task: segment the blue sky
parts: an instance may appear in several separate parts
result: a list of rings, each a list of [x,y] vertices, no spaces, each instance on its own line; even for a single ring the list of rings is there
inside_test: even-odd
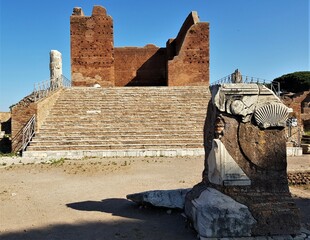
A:
[[[126,46],[143,46],[149,43],[164,47],[168,39],[176,36],[184,20],[191,11],[197,11],[201,21],[210,22],[210,71],[211,83],[231,73],[237,68],[241,69],[242,74],[272,80],[277,77],[290,72],[310,70],[309,61],[309,15],[310,9],[308,0],[164,0],[151,1],[141,0],[37,0],[0,0],[0,111],[9,111],[9,106],[16,103],[24,97],[32,92],[34,83],[49,79],[49,51],[53,49],[59,50],[63,56],[63,74],[70,79],[70,43],[69,20],[73,7],[78,6],[83,8],[85,15],[91,15],[93,5],[103,5],[114,20],[114,43],[115,47]]]

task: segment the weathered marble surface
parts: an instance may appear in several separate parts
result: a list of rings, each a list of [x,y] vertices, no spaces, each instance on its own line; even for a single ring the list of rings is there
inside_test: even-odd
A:
[[[222,142],[218,139],[214,139],[212,143],[212,148],[207,160],[209,168],[208,178],[211,183],[223,185],[228,186],[228,185],[243,186],[250,185],[251,181],[248,177],[231,156],[227,150]]]
[[[60,87],[62,84],[62,55],[59,51],[55,50],[51,50],[50,53],[50,75],[51,87],[54,88]]]
[[[176,209],[182,209],[184,208],[185,196],[190,190],[191,189],[178,189],[174,190],[159,190],[149,191],[138,193],[127,195],[126,198],[141,205],[151,205],[157,207],[162,207]]]
[[[202,192],[198,198],[192,200],[190,207],[186,207],[186,213],[193,222],[196,230],[201,237],[230,237],[251,236],[251,228],[256,222],[249,210],[248,207],[237,202],[230,197],[212,188],[208,188]]]
[[[234,83],[232,84],[228,84],[216,85],[211,87],[212,97],[212,102],[220,112],[225,112],[232,115],[242,117],[242,122],[250,122],[254,112],[255,118],[261,128],[275,127],[279,126],[284,128],[289,110],[271,90],[262,85],[242,83]]]

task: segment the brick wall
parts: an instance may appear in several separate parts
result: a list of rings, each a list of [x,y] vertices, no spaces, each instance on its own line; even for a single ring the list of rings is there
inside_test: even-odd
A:
[[[113,33],[113,21],[111,17],[107,15],[106,10],[100,6],[94,6],[92,16],[88,17],[84,15],[82,11],[78,13],[76,11],[70,18],[71,51],[71,67],[72,75],[71,77],[73,86],[92,86],[97,83],[103,86],[114,86],[114,56]]]
[[[36,130],[38,130],[41,126],[44,121],[50,110],[57,100],[59,96],[63,90],[59,88],[59,90],[53,93],[47,97],[37,102],[30,102],[25,99],[22,100],[11,109],[11,117],[12,139],[12,151],[15,152],[19,150],[21,146],[22,142],[22,130],[27,123],[34,114],[36,114],[36,122],[37,120]]]
[[[148,45],[143,48],[131,47],[114,48],[113,37],[113,21],[104,8],[99,6],[94,6],[92,16],[86,17],[80,8],[75,8],[73,14],[70,19],[71,39],[71,77],[73,86],[92,86],[97,83],[103,87],[106,86],[176,86],[199,85],[209,85],[209,24],[205,22],[200,22],[197,13],[193,12],[187,17],[180,30],[176,38],[169,40],[165,48],[159,48],[151,44]]]
[[[166,77],[166,48],[159,48],[153,45],[148,45],[142,48],[133,47],[115,48],[115,86],[167,86]]]
[[[12,115],[11,125],[12,129],[12,151],[14,152],[18,151],[21,146],[22,142],[22,129],[33,115],[36,114],[36,103],[29,103],[25,104],[18,104],[13,107],[11,111]]]
[[[304,91],[306,92],[297,93],[292,96],[288,97],[289,96],[285,96],[281,99],[286,106],[293,109],[293,112],[289,114],[291,115],[288,117],[293,117],[297,118],[298,126],[296,127],[292,127],[290,133],[288,127],[287,130],[287,135],[291,135],[290,140],[292,140],[298,143],[299,142],[304,131],[309,129],[309,125],[310,113],[307,113],[307,103],[310,102],[310,91]]]
[[[185,36],[181,46],[179,52],[177,52],[177,40],[176,38],[175,48],[176,48],[175,52],[177,55],[173,57],[173,59],[168,61],[168,85],[171,86],[198,85],[209,85],[209,23],[196,23],[190,27]],[[173,43],[167,43],[170,45],[166,48],[173,48]],[[173,50],[169,50],[169,52],[173,52]]]
[[[298,122],[298,125],[301,126],[303,125],[303,121],[302,114],[305,115],[304,117],[308,118],[307,117],[307,107],[307,103],[310,102],[310,91],[303,91],[305,92],[297,93],[290,97],[286,97],[282,99],[285,105],[293,109],[293,113],[290,115],[296,117]],[[304,114],[302,113],[306,113],[306,114]]]

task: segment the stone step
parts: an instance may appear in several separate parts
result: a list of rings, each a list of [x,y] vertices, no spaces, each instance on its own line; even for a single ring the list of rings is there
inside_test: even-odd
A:
[[[301,142],[304,144],[310,144],[310,136],[306,135],[302,135]]]
[[[79,106],[75,109],[68,107],[61,109],[55,109],[50,112],[56,114],[60,113],[64,113],[65,114],[69,112],[70,113],[76,113],[90,115],[109,113],[113,112],[121,114],[120,113],[119,111],[123,111],[123,115],[130,113],[132,114],[132,111],[134,111],[138,114],[142,114],[146,113],[148,114],[152,113],[156,116],[155,114],[168,114],[172,115],[172,113],[175,113],[182,114],[180,113],[189,114],[192,112],[197,114],[196,111],[199,113],[205,110],[205,108],[190,108],[186,109],[184,108],[180,108],[174,109],[173,107],[164,109],[165,108],[149,107],[148,109],[144,109],[141,107],[135,106],[135,108],[130,108],[125,106],[124,108],[120,108],[112,107],[107,109],[99,108],[89,108],[85,107]]]
[[[198,120],[200,121],[205,120],[205,116],[203,116],[200,114],[195,114],[191,115],[189,114],[185,114],[181,115],[176,113],[175,115],[170,114],[166,115],[164,114],[156,115],[152,115],[148,114],[146,119],[145,114],[129,115],[130,114],[124,115],[115,114],[111,113],[106,113],[108,114],[101,114],[83,115],[79,114],[66,116],[64,114],[61,116],[50,115],[50,117],[48,117],[46,121],[57,121],[68,122],[76,120],[77,121],[94,121],[96,120],[101,122],[105,122],[113,120],[117,120],[125,122],[128,121],[138,121],[136,120],[145,121],[154,121],[154,120],[163,122],[166,121],[170,121],[182,119],[184,121],[188,120],[194,122]]]
[[[64,139],[47,140],[43,141],[33,140],[30,144],[30,146],[47,146],[61,144],[62,146],[79,145],[125,145],[123,146],[134,144],[139,144],[143,145],[147,144],[149,145],[153,144],[158,145],[170,144],[173,140],[174,143],[183,144],[187,143],[188,145],[189,143],[196,144],[201,144],[203,140],[199,139],[167,139],[163,138],[155,139],[115,139],[116,140],[110,139],[104,140],[95,138],[93,139],[86,139],[80,138],[82,139],[77,139],[69,141],[70,140]]]
[[[202,99],[204,98],[196,99],[189,99],[191,98],[180,100],[167,100],[159,98],[157,99],[125,99],[119,100],[117,103],[117,99],[111,100],[113,99],[99,99],[90,101],[84,98],[80,97],[79,99],[63,100],[58,100],[58,103],[63,105],[64,106],[70,106],[72,102],[75,102],[77,105],[87,107],[97,106],[106,107],[112,106],[113,107],[120,107],[124,104],[129,106],[133,106],[133,105],[138,103],[141,107],[153,106],[162,107],[160,106],[165,106],[167,104],[173,104],[172,107],[175,105],[176,106],[188,107],[195,106],[201,106],[201,103],[205,102],[209,99]],[[156,104],[156,101],[160,101],[160,103]]]
[[[138,122],[142,122],[142,121],[147,123],[162,122],[162,123],[167,122],[174,122],[179,123],[177,122],[181,120],[183,124],[190,123],[194,123],[198,122],[200,123],[205,121],[205,117],[201,116],[198,116],[195,118],[192,116],[183,115],[185,116],[172,116],[169,118],[154,117],[148,116],[147,120],[144,116],[137,117],[127,116],[108,116],[110,117],[102,116],[91,117],[87,116],[76,116],[64,117],[66,116],[58,117],[51,117],[47,118],[44,123],[47,124],[54,123],[61,124],[61,123],[65,124],[75,122],[77,121],[82,124],[85,123],[98,123],[103,124],[112,122],[116,122],[121,124],[128,124]],[[189,118],[184,118],[187,117]]]
[[[58,113],[63,111],[65,112],[69,110],[70,111],[86,113],[88,112],[91,113],[97,111],[105,112],[106,111],[113,111],[117,112],[121,110],[127,112],[125,111],[129,112],[132,110],[138,110],[142,113],[156,110],[164,113],[167,112],[177,112],[181,110],[187,112],[194,110],[196,110],[201,111],[205,109],[202,102],[201,105],[192,105],[180,106],[182,105],[173,106],[169,107],[170,102],[161,107],[157,105],[150,105],[146,106],[140,105],[137,103],[133,105],[129,105],[123,104],[123,106],[119,106],[107,105],[104,106],[100,105],[83,105],[75,104],[75,106],[66,106],[64,105],[55,107],[52,111],[53,112]]]
[[[192,123],[182,124],[184,123],[175,124],[173,123],[169,124],[169,122],[161,123],[153,123],[155,124],[149,123],[133,123],[129,124],[119,123],[94,124],[88,123],[90,124],[80,124],[77,122],[65,125],[58,124],[60,125],[46,125],[41,128],[41,130],[64,129],[72,129],[70,130],[79,129],[86,129],[103,128],[108,129],[110,128],[116,130],[128,129],[137,130],[144,128],[150,130],[155,130],[159,131],[161,130],[178,129],[180,130],[185,129],[188,127],[195,128],[199,127],[200,128],[203,124],[196,123]]]
[[[112,131],[129,132],[134,131],[143,132],[141,131],[149,132],[153,132],[157,133],[161,131],[184,131],[190,127],[192,131],[196,129],[202,130],[203,124],[204,123],[190,124],[178,124],[180,125],[173,124],[175,125],[169,124],[152,124],[154,125],[148,124],[141,124],[131,125],[127,124],[111,125],[104,124],[106,125],[99,125],[93,124],[86,127],[82,125],[81,125],[77,122],[74,126],[74,124],[69,126],[53,125],[43,125],[43,127],[41,127],[39,132],[52,130],[59,131],[67,130],[74,131],[86,130],[93,131],[97,130]]]
[[[198,131],[193,131],[193,133],[189,135],[173,135],[165,133],[164,133],[159,136],[157,131],[153,134],[150,133],[146,134],[142,132],[143,133],[131,134],[133,133],[119,132],[115,131],[114,134],[111,132],[107,132],[107,133],[103,131],[96,133],[90,133],[86,131],[74,131],[76,132],[68,131],[64,131],[60,132],[52,131],[50,133],[46,132],[41,132],[37,133],[33,139],[34,140],[40,139],[44,140],[48,140],[50,138],[60,138],[67,139],[72,138],[70,139],[79,138],[85,138],[104,139],[108,139],[112,138],[117,139],[139,139],[156,138],[179,139],[192,139],[203,138],[203,131],[201,130],[196,130]]]
[[[84,122],[76,121],[74,122],[49,122],[51,123],[44,125],[46,126],[41,128],[45,130],[45,127],[60,129],[69,129],[92,128],[96,127],[101,128],[111,128],[124,129],[122,128],[131,129],[138,129],[142,127],[153,129],[160,127],[160,129],[173,129],[177,128],[180,129],[188,127],[200,127],[203,125],[204,121],[198,122],[191,122],[187,121],[180,123],[177,124],[172,121],[172,122],[167,121],[158,123],[154,122],[146,122],[134,121],[125,123],[123,122],[119,122],[115,121],[114,124],[112,121],[106,122],[96,122],[98,121],[90,122]]]
[[[105,130],[97,131],[93,131],[89,132],[89,131],[84,134],[79,131],[58,132],[54,131],[52,132],[48,132],[50,131],[36,133],[35,138],[47,138],[45,139],[57,137],[70,138],[74,138],[82,136],[90,136],[94,138],[103,137],[101,138],[113,137],[130,138],[134,137],[136,138],[164,136],[178,136],[186,138],[193,138],[202,137],[204,132],[200,129],[199,129],[195,131],[191,130],[192,131],[169,131],[163,132],[159,135],[158,131],[151,132],[133,131],[124,132],[114,131],[103,131]]]
[[[208,92],[209,88],[206,86],[190,86],[186,87],[124,87],[102,88],[96,88],[76,87],[65,90],[70,94],[76,94],[74,93],[83,94],[89,94],[94,95],[92,94],[96,93],[95,96],[108,94],[109,95],[114,94],[123,96],[125,92],[126,93],[139,94],[145,93],[145,94],[150,96],[154,96],[162,94],[166,95],[170,93],[171,94],[178,94],[182,93],[189,94],[195,92]]]
[[[104,132],[97,134],[91,134],[81,135],[79,131],[78,133],[75,134],[69,133],[67,135],[54,133],[48,134],[37,133],[35,136],[35,140],[49,140],[57,138],[64,138],[64,136],[66,140],[71,140],[78,139],[82,138],[86,140],[88,139],[92,139],[96,138],[97,140],[102,139],[104,140],[109,139],[132,139],[130,138],[139,139],[145,139],[152,138],[157,139],[165,137],[166,138],[172,139],[176,138],[183,139],[190,139],[201,138],[203,134],[194,132],[195,133],[179,134],[160,134],[156,133],[152,134],[148,134],[140,133],[142,134],[132,133],[117,133],[119,132],[109,133]]]
[[[59,98],[26,150],[32,152],[38,151],[42,153],[46,152],[61,151],[108,151],[125,152],[129,149],[133,149],[137,153],[154,150],[158,151],[174,149],[203,149],[203,128],[205,123],[206,111],[210,96],[208,87],[155,87],[121,88],[95,88],[74,87],[65,90]]]
[[[147,129],[145,128],[133,129],[129,129],[125,127],[123,128],[102,128],[86,129],[88,133],[87,135],[97,135],[97,134],[116,135],[128,134],[135,135],[152,135],[163,134],[167,135],[172,134],[194,134],[203,133],[203,129],[199,127],[200,128],[187,128],[185,127],[181,129],[181,128],[170,129],[156,128],[151,129],[151,128]],[[75,135],[82,133],[79,131],[82,129],[76,129],[75,131],[73,128],[71,132],[60,131],[59,132],[57,128],[47,128],[47,125],[44,130],[42,127],[37,133],[38,134],[48,134],[50,133],[68,135],[68,134]]]
[[[204,111],[199,114],[185,114],[181,115],[177,113],[175,115],[171,114],[160,114],[156,116],[146,113],[139,113],[133,116],[132,113],[129,113],[122,115],[118,113],[113,114],[113,112],[102,114],[91,114],[91,115],[75,113],[60,113],[56,115],[52,113],[45,121],[74,121],[74,120],[78,121],[97,120],[102,122],[107,121],[116,120],[114,119],[120,120],[124,122],[129,121],[136,121],[140,120],[145,121],[155,121],[153,120],[160,121],[158,120],[164,121],[171,120],[169,121],[177,120],[175,121],[182,119],[182,121],[190,120],[191,121],[201,121],[205,120]],[[144,117],[147,116],[147,118]]]
[[[174,149],[179,148],[177,149],[188,148],[202,148],[204,144],[187,144],[171,143],[169,144],[125,144],[127,145],[120,144],[116,144],[112,145],[108,144],[88,145],[78,145],[62,146],[58,144],[56,145],[42,146],[31,146],[27,147],[27,151],[45,151],[66,150],[102,150],[119,149],[117,150],[126,149]]]
[[[204,148],[187,148],[189,149],[181,148],[174,148],[172,149],[134,149],[112,150],[73,150],[75,151],[67,150],[58,150],[54,151],[50,150],[48,151],[44,150],[40,151],[32,151],[26,150],[28,151],[23,152],[23,156],[29,158],[41,160],[42,159],[46,159],[44,160],[50,159],[61,158],[80,159],[84,157],[144,157],[165,157],[188,156],[204,156]]]

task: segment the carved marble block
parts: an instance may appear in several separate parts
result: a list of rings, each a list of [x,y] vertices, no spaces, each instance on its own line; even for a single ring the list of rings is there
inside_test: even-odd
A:
[[[299,212],[289,192],[286,169],[287,165],[286,158],[286,145],[285,124],[288,116],[289,110],[272,91],[263,85],[240,83],[232,83],[210,86],[212,97],[209,103],[204,132],[205,146],[205,166],[202,182],[194,187],[186,196],[185,209],[190,219],[192,211],[197,211],[194,203],[207,188],[214,188],[227,195],[236,201],[248,207],[256,222],[252,227],[251,236],[264,235],[278,235],[295,234],[299,232],[300,226]],[[224,237],[216,234],[211,237]],[[220,224],[212,227],[221,228]],[[202,214],[210,214],[206,212]],[[191,219],[195,223],[195,219]],[[238,237],[242,237],[236,233]]]
[[[208,174],[208,178],[211,183],[227,186],[239,186],[250,185],[251,181],[241,168],[238,165],[226,149],[223,143],[219,139],[214,139],[212,143],[212,148],[209,155],[207,160],[209,168]]]

